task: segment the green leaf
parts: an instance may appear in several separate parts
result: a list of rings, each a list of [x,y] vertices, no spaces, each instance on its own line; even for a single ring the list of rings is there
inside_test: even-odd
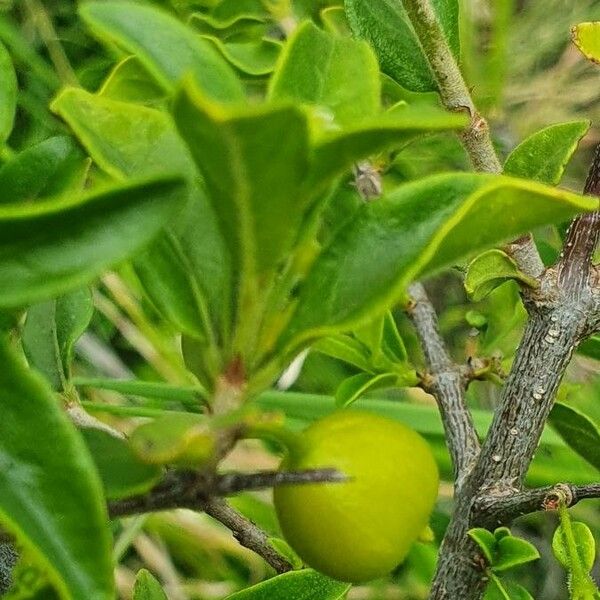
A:
[[[349,35],[351,32],[344,8],[341,6],[330,6],[321,10],[320,15],[320,19],[326,31],[339,35]]]
[[[55,299],[28,308],[27,317],[23,328],[22,339],[23,347],[30,365],[44,375],[54,390],[63,392],[70,377],[72,355],[74,344],[84,332],[92,318],[93,308],[91,293],[88,289],[80,289]]]
[[[302,569],[304,565],[303,561],[283,538],[279,537],[269,537],[268,542],[277,552],[291,564],[294,569]]]
[[[461,129],[466,123],[464,115],[453,114],[436,108],[406,105],[394,111],[367,119],[340,132],[328,132],[319,138],[316,145],[311,176],[313,186],[318,186],[347,171],[357,160],[366,158],[385,149],[403,147],[409,142],[427,133],[449,131]]]
[[[466,291],[473,301],[478,302],[484,298],[500,285],[510,280],[517,280],[530,287],[534,288],[539,286],[537,280],[520,271],[515,261],[504,252],[498,249],[492,249],[479,255],[469,264],[464,283]]]
[[[165,92],[154,80],[137,57],[129,56],[117,64],[106,79],[98,93],[98,95],[115,100],[131,102],[155,103],[165,98]]]
[[[234,271],[239,277],[237,297],[238,306],[245,306],[244,317],[246,327],[254,328],[253,318],[249,313],[257,302],[259,277],[265,286],[276,268],[281,265],[295,240],[306,208],[305,182],[308,171],[308,130],[304,114],[294,107],[251,107],[239,112],[225,111],[222,107],[208,103],[189,87],[176,97],[174,105],[175,120],[182,136],[187,142],[205,181],[209,196],[234,263]],[[287,135],[280,136],[284,129]]]
[[[166,172],[180,172],[194,181],[189,188],[189,200],[184,210],[165,234],[135,260],[136,270],[152,302],[163,315],[184,331],[196,336],[203,336],[205,325],[203,313],[204,302],[220,326],[224,336],[228,326],[231,300],[230,293],[230,260],[213,211],[198,181],[196,168],[185,144],[178,135],[169,116],[157,110],[96,96],[79,89],[68,88],[59,95],[51,107],[70,125],[95,162],[108,173],[118,179]],[[201,290],[203,300],[196,296],[197,290]]]
[[[560,402],[556,402],[553,407],[550,417],[550,424],[561,436],[570,447],[587,461],[600,470],[600,427],[589,417],[575,408]]]
[[[194,275],[193,265],[188,259],[180,242],[172,232],[167,232],[161,236],[143,252],[135,260],[135,270],[146,292],[158,311],[162,315],[175,326],[178,332],[200,339],[207,339],[211,325],[203,294]]]
[[[209,42],[203,39],[183,24],[167,13],[153,7],[129,1],[103,1],[101,2],[85,2],[80,9],[81,17],[100,38],[117,45],[136,55],[147,70],[166,90],[172,91],[187,73],[191,73],[199,86],[208,97],[221,101],[238,101],[244,99],[243,87],[233,71]]]
[[[579,142],[586,134],[590,127],[590,121],[584,120],[553,125],[538,132],[529,137],[513,150],[506,160],[504,167],[505,174],[534,180],[551,185],[556,185],[560,182],[566,166],[577,148]]]
[[[584,355],[597,360],[600,360],[600,336],[596,335],[592,336],[585,341],[578,347],[577,352]]]
[[[354,327],[388,308],[397,301],[410,281],[462,260],[469,255],[542,225],[564,221],[579,211],[596,209],[598,200],[530,182],[500,176],[464,173],[437,175],[401,186],[379,201],[362,206],[351,223],[342,229],[318,258],[300,289],[297,309],[282,340],[293,347],[305,340]]]
[[[41,197],[59,194],[72,185],[72,181],[78,179],[81,187],[83,182],[84,156],[71,138],[64,136],[57,136],[50,138],[19,153],[0,168],[0,204],[34,200]]]
[[[365,42],[334,35],[321,30],[309,21],[298,28],[287,42],[276,70],[270,82],[269,97],[273,100],[295,100],[327,110],[337,123],[344,125],[351,125],[364,118],[375,114],[380,109],[380,82],[378,65],[375,55]]]
[[[213,27],[217,29],[226,29],[241,21],[247,21],[262,22],[268,19],[268,15],[263,0],[221,0],[208,15],[203,15],[199,14],[195,15],[204,19]]]
[[[4,143],[8,138],[12,130],[15,116],[17,101],[17,79],[11,58],[7,50],[4,45],[0,43],[0,143]]]
[[[491,568],[493,572],[501,572],[526,563],[536,560],[540,557],[538,550],[529,542],[521,538],[510,535],[497,539],[496,553]]]
[[[493,564],[497,547],[498,541],[493,533],[484,528],[472,528],[467,533],[477,544],[481,550],[489,565]]]
[[[180,206],[186,191],[180,178],[163,178],[107,188],[77,199],[49,200],[30,206],[0,206],[0,307],[17,307],[51,297],[87,283],[106,269],[128,258],[149,242],[164,226]]]
[[[112,600],[114,596],[110,535],[101,484],[85,446],[48,388],[23,365],[8,347],[6,340],[0,341],[0,402],[3,411],[0,423],[0,517],[5,527],[17,536],[49,573],[51,580],[65,598],[84,598],[92,600]]]
[[[97,96],[78,88],[65,88],[52,103],[51,109],[64,119],[98,166],[116,179],[123,179],[130,176],[154,176],[158,173],[181,173],[190,176],[193,172],[193,162],[185,146],[179,138],[168,115],[152,108],[114,100],[107,97]]]
[[[572,536],[575,541],[577,556],[575,560],[579,561],[582,569],[589,573],[593,568],[596,556],[596,547],[594,537],[590,529],[585,523],[573,521],[570,524]],[[565,569],[570,569],[573,562],[573,558],[569,550],[569,546],[566,542],[564,528],[560,524],[553,535],[552,544],[553,553],[556,558]]]
[[[512,582],[504,582],[492,574],[491,579],[484,596],[484,600],[534,600],[533,596],[524,588],[520,585]]]
[[[407,351],[403,340],[399,332],[394,318],[391,312],[385,312],[382,344],[382,348],[387,357],[394,362],[406,362],[408,359]]]
[[[600,22],[585,22],[574,26],[571,31],[573,42],[583,54],[586,58],[600,65]]]
[[[110,500],[120,499],[148,492],[160,479],[162,472],[160,468],[142,461],[135,455],[126,441],[116,437],[105,431],[91,428],[82,428],[81,433],[83,438],[93,459],[103,484],[105,497]]]
[[[380,352],[383,339],[383,333],[384,319],[385,315],[381,315],[358,328],[354,330],[353,334],[355,338],[364,344],[368,348],[371,355],[376,355]]]
[[[374,375],[367,373],[360,373],[343,381],[338,388],[335,395],[337,405],[341,407],[346,407],[353,403],[364,394],[372,390],[390,387],[398,383],[398,375],[394,373],[385,373]]]
[[[359,341],[349,336],[343,335],[327,337],[318,340],[311,348],[313,350],[340,360],[357,367],[366,372],[370,372],[372,367],[370,360],[370,354],[368,349]]]
[[[507,527],[499,527],[494,530],[494,537],[498,540],[511,535],[510,529]]]
[[[156,578],[146,569],[142,569],[137,573],[133,593],[133,600],[169,600]]]
[[[418,92],[434,91],[438,88],[435,83],[423,51],[404,8],[400,0],[345,0],[346,15],[354,34],[367,40],[374,48],[378,56],[382,71],[390,76],[407,89]],[[458,4],[457,0],[433,0],[432,3],[450,46],[455,56],[459,56]]]
[[[484,600],[512,600],[508,592],[505,587],[503,582],[492,574],[484,596]]]
[[[260,76],[272,73],[282,48],[282,44],[275,40],[268,38],[263,38],[258,41],[239,41],[224,42],[218,38],[213,36],[205,36],[205,38],[215,45],[218,50],[229,63],[240,71],[251,76]]]
[[[571,600],[586,600],[599,597],[600,592],[589,573],[595,563],[595,541],[591,532],[585,524],[572,521],[568,510],[563,503],[559,508],[560,525],[555,532],[552,542],[552,549],[556,558],[568,572],[568,583]]]
[[[303,113],[292,107],[261,107],[228,113],[216,105],[210,104],[189,87],[175,99],[174,112],[176,123],[182,136],[186,140],[205,180],[214,207],[232,253],[243,267],[251,268],[249,255],[254,255],[258,272],[262,273],[278,264],[289,247],[297,231],[302,213],[302,186],[308,170],[308,137],[307,124]],[[205,150],[207,146],[212,148],[210,154]],[[282,138],[281,133],[285,128],[286,136]]]
[[[279,575],[256,585],[228,596],[226,600],[288,600],[292,599],[297,600],[342,600],[351,586],[347,584],[335,581],[311,569],[306,569],[298,571],[293,571]]]

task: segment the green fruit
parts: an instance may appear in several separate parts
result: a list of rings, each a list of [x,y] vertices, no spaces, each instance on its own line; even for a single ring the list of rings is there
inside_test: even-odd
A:
[[[282,470],[296,470],[334,467],[352,479],[342,483],[287,485],[274,488],[274,503],[284,536],[290,545],[308,565],[338,580],[357,583],[384,576],[404,560],[411,546],[427,525],[438,491],[438,469],[428,445],[420,435],[404,425],[366,412],[340,411],[317,422],[303,432],[299,446],[282,462]]]

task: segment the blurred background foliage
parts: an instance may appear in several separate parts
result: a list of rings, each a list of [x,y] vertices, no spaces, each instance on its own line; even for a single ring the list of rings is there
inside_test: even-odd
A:
[[[462,0],[462,64],[477,104],[488,115],[499,153],[505,157],[522,138],[550,124],[588,118],[594,123],[567,170],[562,185],[580,191],[594,147],[600,140],[600,69],[585,60],[570,42],[569,27],[581,21],[600,20],[600,3],[596,0]],[[95,92],[118,60],[118,53],[109,53],[88,34],[76,13],[77,5],[71,0],[1,0],[0,5],[0,40],[8,47],[17,66],[20,90],[17,122],[8,145],[1,150],[1,160],[56,133],[69,133],[47,107],[61,85],[74,83]],[[181,512],[135,517],[115,525],[115,560],[120,598],[129,599],[136,571],[143,565],[157,575],[172,600],[219,599],[273,574],[260,558],[239,546],[229,532],[205,515]],[[176,336],[144,299],[134,276],[126,267],[103,278],[94,291],[95,316],[77,347],[76,373],[82,377],[134,378],[189,386],[195,382],[182,363]],[[301,19],[312,18],[323,27],[343,33],[347,29],[336,0],[154,0],[203,34],[232,62],[253,94],[262,95],[283,41]],[[515,286],[507,283],[480,303],[467,302],[459,267],[427,284],[440,315],[441,329],[458,361],[475,355],[496,356],[507,368],[519,339],[524,315]],[[567,597],[563,571],[551,555],[550,541],[557,522],[554,514],[537,514],[518,521],[512,531],[534,542],[543,557],[512,575],[538,599],[561,600]],[[454,137],[445,135],[426,138],[393,157],[384,156],[384,187],[438,171],[469,168],[464,152]],[[380,390],[360,402],[365,405],[386,399],[413,405],[414,426],[427,435],[441,461],[446,478],[433,522],[437,542],[441,539],[452,503],[448,462],[432,398],[418,389]],[[350,599],[424,599],[435,566],[436,544],[417,544],[406,563],[390,579],[351,589]],[[554,432],[548,431],[529,478],[535,482],[597,479],[598,471],[564,446]],[[106,420],[117,419],[122,427],[163,411],[166,403],[99,389],[84,388],[88,408]],[[306,394],[333,395],[340,382],[359,371],[333,358],[311,351],[292,390]],[[560,395],[600,422],[598,363],[586,356],[576,356]],[[279,534],[268,493],[234,497],[232,503],[271,534]],[[256,469],[276,466],[278,458],[261,444],[248,442],[240,445],[227,460],[227,468]],[[486,413],[497,401],[500,387],[487,381],[472,384],[468,399],[484,429]],[[315,397],[309,403],[304,395],[288,411],[289,422],[300,426],[332,406]],[[415,96],[386,79],[383,84],[386,102],[436,102],[434,95]],[[600,503],[586,502],[573,509],[577,517],[591,526],[597,538],[600,534]],[[398,311],[395,317],[409,353],[416,365],[423,365],[416,341],[405,315]],[[545,257],[556,256],[560,236],[554,228],[536,233]],[[349,185],[345,201],[350,207],[362,201]],[[276,393],[264,401],[278,407]],[[187,410],[174,402],[167,408]],[[101,173],[92,171],[91,178],[102,178]]]

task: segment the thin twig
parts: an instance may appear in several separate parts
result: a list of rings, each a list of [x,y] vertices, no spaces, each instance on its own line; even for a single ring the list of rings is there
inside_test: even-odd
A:
[[[600,483],[581,485],[576,485],[565,483],[561,483],[540,488],[524,490],[520,492],[502,496],[486,495],[476,502],[477,511],[483,515],[490,528],[509,523],[517,517],[539,511],[556,510],[561,502],[570,508],[582,500],[600,498]]]
[[[293,566],[284,557],[279,554],[271,544],[268,535],[247,518],[237,512],[222,498],[213,498],[204,504],[204,511],[230,529],[235,537],[241,545],[253,551],[259,555],[279,573],[292,570]]]
[[[600,231],[600,212],[582,214],[574,220],[569,228],[559,263],[559,275],[560,283],[576,289],[584,289],[589,279],[592,266],[592,258],[599,241]],[[584,193],[591,195],[600,196],[600,144],[596,149],[595,155],[584,188]]]
[[[464,397],[467,383],[464,371],[461,367],[453,362],[448,352],[444,341],[439,332],[437,316],[423,286],[415,282],[408,290],[413,302],[407,312],[415,327],[424,353],[428,369],[427,378],[427,390],[433,394],[438,404],[444,427],[447,443],[453,462],[456,490],[460,489],[464,479],[470,471],[479,453],[480,446],[472,416],[466,405]]]
[[[283,472],[273,471],[264,471],[253,473],[233,473],[216,475],[186,471],[169,471],[160,483],[147,493],[120,500],[109,502],[109,513],[113,518],[158,511],[186,508],[194,510],[203,510],[207,502],[215,497],[228,496],[243,491],[254,491],[286,484],[333,483],[347,481],[345,476],[335,469],[318,469],[312,470]]]

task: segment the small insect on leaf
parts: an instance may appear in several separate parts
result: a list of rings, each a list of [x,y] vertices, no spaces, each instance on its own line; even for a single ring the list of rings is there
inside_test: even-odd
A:
[[[362,161],[355,164],[353,168],[354,176],[354,180],[353,184],[356,188],[362,198],[366,201],[371,201],[381,196],[383,192],[382,180],[381,175],[381,170],[372,163],[368,161]]]

